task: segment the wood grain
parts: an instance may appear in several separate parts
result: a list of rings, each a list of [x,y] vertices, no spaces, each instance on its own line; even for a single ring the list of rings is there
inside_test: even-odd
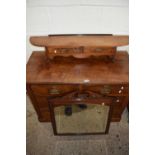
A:
[[[34,36],[30,37],[30,41],[32,45],[43,47],[52,47],[50,46],[59,47],[72,47],[81,46],[98,47],[109,47],[124,46],[129,44],[129,37],[125,35],[120,36],[114,35],[116,36],[106,36],[102,35],[84,36],[78,35],[80,36],[66,36],[60,35],[62,36]]]
[[[114,62],[104,61],[104,58],[101,57],[97,58],[92,57],[88,59],[76,59],[71,57],[69,58],[58,57],[56,58],[52,61],[47,61],[45,54],[45,52],[33,52],[27,64],[27,78],[26,76],[27,83],[51,83],[59,83],[64,84],[62,83],[77,84],[83,84],[87,83],[96,84],[117,84],[128,83],[128,76],[129,72],[128,67],[128,61],[129,61],[127,52],[117,52]]]

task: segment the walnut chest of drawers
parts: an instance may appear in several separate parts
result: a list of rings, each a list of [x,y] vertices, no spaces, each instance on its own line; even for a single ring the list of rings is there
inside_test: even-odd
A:
[[[111,121],[120,121],[122,113],[127,105],[129,100],[128,96],[129,90],[128,92],[129,87],[128,80],[128,52],[117,52],[114,62],[107,61],[102,58],[95,58],[91,57],[87,59],[76,59],[71,57],[67,58],[58,57],[51,61],[48,61],[46,57],[44,52],[33,52],[27,64],[27,75],[26,79],[27,85],[27,91],[31,99],[33,105],[36,111],[38,116],[38,120],[41,122],[52,122],[48,101],[49,97],[55,97],[59,96],[59,97],[63,96],[68,93],[73,92],[93,92],[101,95],[107,97],[114,97],[112,114],[110,120]]]

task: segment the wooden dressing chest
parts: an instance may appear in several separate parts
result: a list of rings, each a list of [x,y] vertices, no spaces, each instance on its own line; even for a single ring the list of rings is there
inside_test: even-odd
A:
[[[113,97],[113,108],[111,116],[110,121],[120,121],[122,113],[127,105],[129,100],[129,81],[128,76],[129,72],[128,67],[128,53],[124,51],[125,52],[117,52],[115,56],[115,61],[113,62],[102,60],[105,59],[101,57],[97,58],[91,57],[86,59],[78,59],[71,57],[57,57],[51,61],[47,61],[45,52],[33,52],[27,64],[27,75],[26,79],[27,85],[27,91],[32,101],[32,103],[37,113],[40,122],[52,122],[51,118],[49,106],[48,101],[50,97],[61,97],[72,92],[93,92],[95,94],[99,94],[104,97]],[[92,98],[96,98],[92,94]],[[91,97],[91,93],[89,94]]]
[[[46,36],[31,37],[30,41],[33,45],[45,47],[45,52],[33,52],[27,64],[27,90],[38,116],[39,121],[44,122],[51,122],[53,127],[53,131],[55,135],[92,134],[101,134],[108,133],[110,122],[115,121],[120,121],[122,113],[128,103],[128,56],[127,52],[117,52],[117,46],[121,46],[128,45],[128,36],[106,35],[52,35]]]

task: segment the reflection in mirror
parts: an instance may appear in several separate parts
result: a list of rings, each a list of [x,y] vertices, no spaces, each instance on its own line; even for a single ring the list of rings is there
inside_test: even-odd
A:
[[[82,104],[78,105],[74,105],[64,106],[63,105],[56,107],[54,107],[55,120],[56,124],[56,129],[58,134],[69,134],[92,133],[104,133],[106,130],[109,112],[110,107],[109,106],[93,104]]]

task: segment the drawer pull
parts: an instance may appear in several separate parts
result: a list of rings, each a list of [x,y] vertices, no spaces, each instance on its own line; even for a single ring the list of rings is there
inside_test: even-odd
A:
[[[122,90],[119,90],[119,94],[122,93]]]
[[[101,91],[101,94],[109,94],[111,91],[111,86],[107,85],[106,85],[101,89],[100,93]]]
[[[117,99],[116,102],[119,102],[119,99]]]
[[[50,89],[49,92],[49,94],[54,94],[52,95],[59,94],[60,94],[60,91],[56,89]]]
[[[102,105],[103,106],[106,104],[103,102]]]
[[[122,90],[125,88],[122,86],[121,89]]]

